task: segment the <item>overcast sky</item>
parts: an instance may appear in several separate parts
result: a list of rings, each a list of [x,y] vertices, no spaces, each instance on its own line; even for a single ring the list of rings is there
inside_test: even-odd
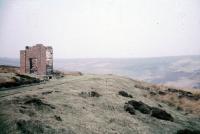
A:
[[[0,57],[19,57],[19,50],[24,48],[27,45],[31,46],[35,44],[40,43],[53,46],[55,58],[103,58],[107,57],[111,58],[130,57],[151,57],[164,56],[187,55],[200,54],[200,0],[0,0]]]

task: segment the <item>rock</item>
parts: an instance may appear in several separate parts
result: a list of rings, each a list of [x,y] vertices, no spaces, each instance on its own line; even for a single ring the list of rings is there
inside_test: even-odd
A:
[[[98,92],[92,91],[90,92],[82,92],[79,94],[80,96],[85,98],[88,97],[100,97],[101,96]]]
[[[178,106],[175,108],[179,111],[183,111],[183,108],[179,106]]]
[[[178,90],[173,88],[168,88],[167,91],[170,92],[174,93],[178,92]]]
[[[134,109],[135,110],[137,110],[144,114],[150,114],[151,112],[151,116],[156,118],[169,121],[173,121],[174,120],[172,116],[170,114],[163,110],[155,107],[151,107],[144,103],[140,101],[130,100],[132,101],[128,101],[128,103],[125,103],[124,108],[124,110],[129,112],[130,114],[131,112],[135,113]]]
[[[92,97],[100,97],[100,94],[94,91],[90,91],[92,92],[89,92],[91,98]]]
[[[158,104],[159,107],[164,107],[160,104]]]
[[[163,91],[159,91],[158,94],[161,95],[166,95],[167,93]]]
[[[135,87],[136,88],[147,90],[147,91],[150,90],[150,87],[148,87],[141,85],[136,84]]]
[[[131,95],[124,91],[119,91],[118,94],[124,97],[134,98],[131,96],[133,95]]]
[[[144,114],[149,114],[151,111],[151,107],[147,105],[140,101],[139,102],[134,100],[130,100],[132,101],[128,101],[128,104],[132,105],[134,108]]]
[[[50,94],[54,91],[45,91],[47,92],[42,92],[42,95],[45,95]]]
[[[169,121],[173,121],[174,120],[172,116],[170,114],[163,110],[155,107],[152,107],[151,116],[156,118]]]
[[[127,92],[123,91],[119,91],[118,94],[122,96],[127,97],[129,96]]]
[[[200,134],[200,130],[192,130],[188,129],[182,129],[184,130],[179,130],[178,129],[177,134]]]
[[[150,91],[150,95],[154,96],[158,94],[157,93],[153,91]]]
[[[56,115],[54,116],[57,121],[62,121],[61,117]]]
[[[135,110],[133,106],[127,103],[125,103],[124,108],[125,111],[131,113],[129,114],[134,115],[135,114]]]
[[[150,107],[147,105],[141,105],[138,110],[142,113],[145,114],[149,114],[151,111],[151,107]]]

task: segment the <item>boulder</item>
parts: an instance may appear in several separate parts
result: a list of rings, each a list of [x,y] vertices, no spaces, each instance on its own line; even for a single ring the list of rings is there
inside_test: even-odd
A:
[[[151,116],[156,118],[169,121],[173,121],[174,120],[172,116],[170,114],[163,110],[155,107],[152,107]]]
[[[131,95],[124,91],[119,91],[118,94],[124,97],[134,98],[131,96],[133,95]]]
[[[127,103],[125,103],[124,108],[125,111],[131,113],[129,114],[134,115],[135,114],[135,110],[133,106]]]
[[[62,121],[61,117],[56,115],[54,116],[57,121]]]
[[[158,91],[158,94],[161,95],[166,95],[167,93],[163,91]]]
[[[89,92],[90,97],[100,97],[100,94],[94,91],[90,91],[92,92]]]
[[[149,94],[153,96],[157,95],[157,93],[153,91],[148,92],[151,93]]]
[[[144,114],[150,114],[151,110],[151,107],[140,101],[139,102],[134,100],[130,100],[132,101],[128,101],[128,104],[132,105],[134,108]]]
[[[178,92],[178,90],[174,88],[168,88],[167,91],[170,92],[174,93]]]

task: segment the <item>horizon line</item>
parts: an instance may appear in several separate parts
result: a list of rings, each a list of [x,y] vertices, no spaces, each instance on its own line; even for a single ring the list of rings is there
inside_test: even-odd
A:
[[[180,57],[195,56],[200,56],[200,54],[194,54],[192,55],[174,55],[160,56],[153,56],[145,57],[147,56],[141,57],[82,57],[70,58],[66,58],[62,57],[54,58],[55,59],[139,59],[154,58],[160,58],[175,57]],[[1,56],[3,57],[0,56],[1,59],[5,58],[8,59],[20,59],[20,57],[16,58],[18,57],[9,57]]]

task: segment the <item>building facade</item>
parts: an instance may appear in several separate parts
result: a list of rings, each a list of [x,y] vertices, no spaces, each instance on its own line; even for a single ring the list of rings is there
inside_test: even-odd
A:
[[[53,48],[49,46],[47,46],[47,47],[41,44],[36,44],[35,46],[29,47],[31,46],[26,46],[25,50],[21,50],[20,53],[20,72],[23,74],[27,73],[29,74],[46,75],[51,75],[53,72]]]

